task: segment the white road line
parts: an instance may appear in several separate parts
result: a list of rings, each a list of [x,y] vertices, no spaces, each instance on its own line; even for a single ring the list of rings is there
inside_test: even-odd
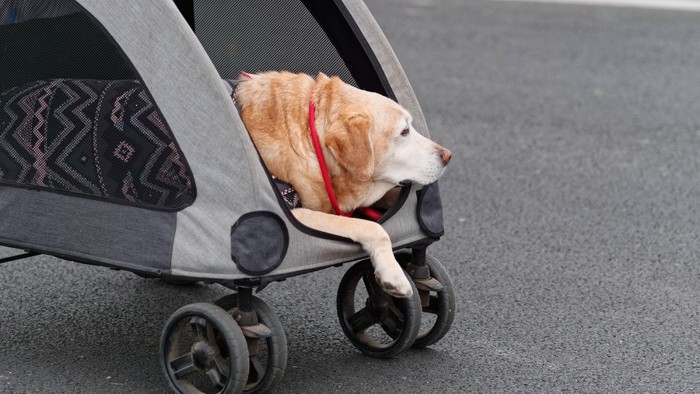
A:
[[[569,4],[583,5],[600,6],[627,7],[654,9],[674,10],[700,12],[700,1],[686,0],[492,0],[490,1],[513,2],[525,2],[546,3]]]

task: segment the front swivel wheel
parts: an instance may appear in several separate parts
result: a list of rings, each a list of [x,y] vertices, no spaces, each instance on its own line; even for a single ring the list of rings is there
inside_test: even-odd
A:
[[[391,358],[409,348],[413,344],[420,329],[421,309],[420,296],[415,286],[411,280],[413,295],[407,298],[395,298],[383,291],[375,279],[374,270],[369,259],[353,265],[346,273],[342,279],[338,289],[337,302],[337,308],[340,324],[345,334],[354,346],[368,356],[379,358]]]
[[[441,340],[450,329],[454,319],[456,298],[451,278],[441,263],[435,258],[428,254],[424,254],[424,258],[419,265],[413,265],[412,253],[400,252],[396,254],[397,260],[404,266],[406,266],[418,290],[422,305],[422,327],[412,347],[417,348],[425,348]]]

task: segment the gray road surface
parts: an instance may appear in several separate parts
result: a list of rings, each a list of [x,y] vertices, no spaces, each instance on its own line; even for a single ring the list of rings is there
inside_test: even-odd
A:
[[[390,361],[362,357],[344,337],[337,322],[334,301],[337,283],[346,268],[333,268],[273,285],[260,295],[279,313],[289,339],[289,369],[276,392],[378,392],[697,392],[700,388],[700,158],[700,13],[580,6],[453,0],[370,0],[369,5],[396,50],[419,97],[434,136],[456,153],[450,170],[441,185],[448,234],[431,250],[447,267],[457,288],[458,314],[450,334],[429,350],[411,350]],[[160,393],[166,391],[156,352],[160,331],[169,314],[184,304],[213,299],[226,292],[217,286],[177,287],[123,273],[41,257],[0,267],[0,392],[105,393]]]

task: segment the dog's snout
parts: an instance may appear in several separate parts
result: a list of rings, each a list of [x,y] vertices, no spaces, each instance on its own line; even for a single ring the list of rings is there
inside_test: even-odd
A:
[[[439,151],[440,156],[443,163],[443,165],[447,166],[448,165],[450,161],[452,156],[452,152],[448,149],[444,148],[440,148]]]

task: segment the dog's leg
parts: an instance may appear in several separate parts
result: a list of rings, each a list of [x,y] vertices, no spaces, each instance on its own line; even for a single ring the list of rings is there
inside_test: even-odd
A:
[[[399,297],[410,297],[412,293],[411,286],[403,271],[393,255],[391,240],[385,230],[377,223],[365,220],[334,215],[302,208],[291,210],[295,217],[303,224],[311,228],[328,233],[345,237],[359,243],[368,254],[374,267],[376,280],[387,293]]]

